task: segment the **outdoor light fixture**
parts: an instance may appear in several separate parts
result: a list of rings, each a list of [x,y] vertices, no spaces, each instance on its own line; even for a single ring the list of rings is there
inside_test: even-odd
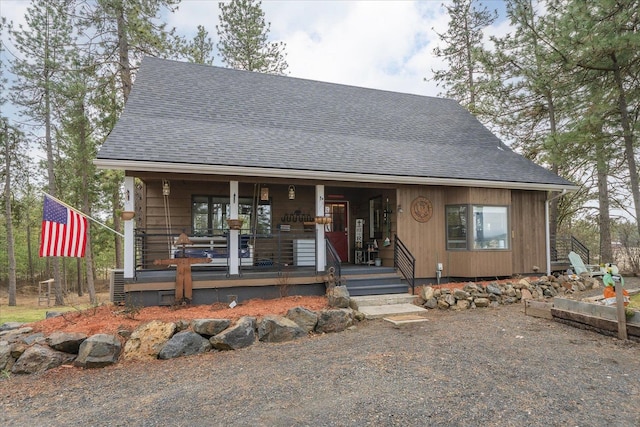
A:
[[[295,187],[294,185],[290,185],[288,188],[288,196],[289,200],[294,200],[295,198]]]
[[[162,185],[162,192],[163,196],[169,196],[170,194],[170,182],[167,180],[163,180]]]
[[[399,204],[397,207],[397,212],[399,213],[403,213],[403,210],[401,205]]]

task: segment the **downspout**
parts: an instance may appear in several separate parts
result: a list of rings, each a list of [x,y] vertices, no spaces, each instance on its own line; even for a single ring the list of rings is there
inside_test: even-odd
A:
[[[550,222],[549,213],[549,203],[554,200],[566,194],[568,190],[563,189],[561,193],[549,199],[545,200],[545,226],[546,248],[546,272],[547,276],[551,275],[551,262],[550,239],[550,229],[549,220]]]

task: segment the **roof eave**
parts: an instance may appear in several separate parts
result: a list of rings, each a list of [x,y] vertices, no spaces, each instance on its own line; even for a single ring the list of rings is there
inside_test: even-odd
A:
[[[308,170],[213,165],[134,161],[103,159],[97,158],[93,163],[100,169],[133,170],[151,172],[180,173],[214,175],[254,176],[272,178],[313,179],[331,181],[380,183],[389,184],[433,185],[513,189],[547,191],[577,191],[580,187],[573,185],[539,183],[494,181],[486,180],[388,175]]]

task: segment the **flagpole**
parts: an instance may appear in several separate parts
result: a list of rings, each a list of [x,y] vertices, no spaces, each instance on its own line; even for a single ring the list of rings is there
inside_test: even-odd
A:
[[[124,234],[121,233],[113,229],[101,222],[82,212],[76,209],[60,200],[53,196],[45,192],[42,193],[69,209],[72,210],[82,216],[107,229],[121,237],[124,238]]]

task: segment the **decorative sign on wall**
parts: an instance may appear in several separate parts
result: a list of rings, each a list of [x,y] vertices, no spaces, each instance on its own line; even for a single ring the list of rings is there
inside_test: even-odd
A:
[[[433,213],[433,209],[431,201],[425,197],[419,196],[412,201],[410,209],[412,217],[418,222],[422,223],[427,222],[431,218]]]

